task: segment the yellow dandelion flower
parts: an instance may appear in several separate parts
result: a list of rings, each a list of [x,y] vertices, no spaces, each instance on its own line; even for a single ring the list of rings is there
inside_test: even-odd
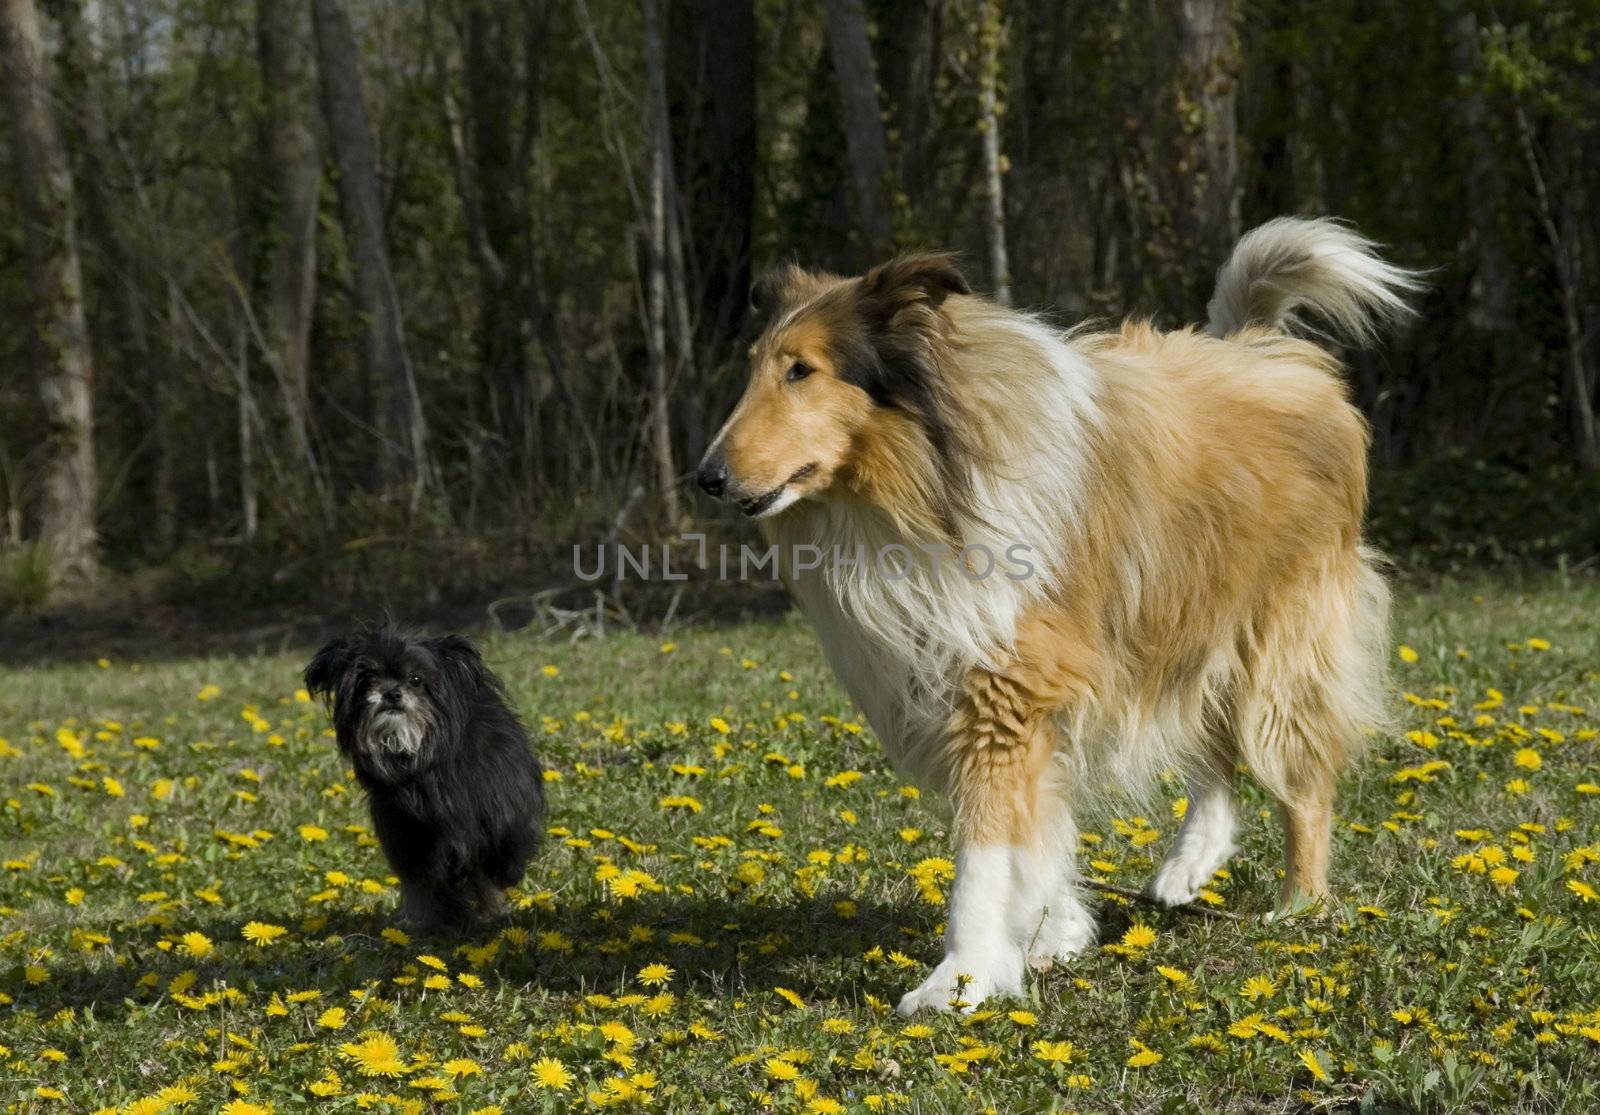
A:
[[[640,984],[649,987],[660,987],[670,983],[675,973],[672,968],[662,963],[653,963],[639,970],[636,978]]]
[[[285,927],[257,921],[250,921],[240,930],[243,938],[259,947],[266,947],[276,940],[286,935],[288,931]]]
[[[571,1086],[575,1079],[573,1075],[560,1060],[548,1056],[533,1063],[531,1073],[534,1087],[539,1090],[565,1091]]]
[[[1163,1055],[1151,1049],[1136,1038],[1129,1038],[1129,1044],[1135,1051],[1126,1061],[1127,1066],[1138,1068],[1151,1066],[1158,1063],[1163,1059]]]
[[[1157,931],[1142,923],[1136,923],[1126,931],[1121,940],[1121,944],[1128,949],[1143,950],[1154,944],[1157,939]]]
[[[271,1105],[261,1105],[249,1102],[242,1099],[233,1099],[219,1110],[219,1115],[271,1115]]]
[[[403,1075],[408,1070],[400,1055],[398,1044],[388,1035],[374,1030],[363,1034],[359,1042],[342,1044],[340,1048],[343,1056],[352,1063],[361,1074],[370,1077],[391,1077]]]
[[[778,1058],[769,1058],[763,1066],[767,1074],[774,1079],[781,1081],[794,1081],[800,1076],[800,1069],[788,1061]]]
[[[1277,992],[1277,985],[1268,977],[1258,975],[1249,977],[1242,986],[1240,994],[1243,998],[1253,1001],[1262,998],[1269,998]]]
[[[1081,1051],[1071,1041],[1035,1041],[1032,1046],[1032,1057],[1050,1064],[1069,1064],[1080,1055]]]
[[[213,951],[215,944],[204,934],[194,930],[183,935],[180,939],[180,943],[184,952],[196,959],[202,959]]]
[[[1299,1053],[1299,1059],[1319,1082],[1328,1082],[1331,1078],[1329,1072],[1321,1063],[1315,1051],[1308,1049],[1302,1049]]]

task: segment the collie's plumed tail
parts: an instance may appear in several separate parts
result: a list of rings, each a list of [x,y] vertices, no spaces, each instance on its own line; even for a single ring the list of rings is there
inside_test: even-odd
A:
[[[1358,343],[1373,341],[1379,327],[1413,314],[1404,297],[1424,287],[1417,274],[1385,262],[1376,252],[1377,244],[1335,220],[1285,217],[1272,220],[1245,234],[1218,273],[1216,289],[1208,306],[1208,332],[1222,338],[1251,325],[1281,330],[1297,324],[1296,311],[1307,307],[1331,323],[1343,338]]]

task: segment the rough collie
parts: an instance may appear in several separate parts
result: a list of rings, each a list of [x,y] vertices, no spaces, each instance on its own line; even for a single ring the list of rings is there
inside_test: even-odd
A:
[[[1025,968],[1078,954],[1096,935],[1075,878],[1076,814],[1094,800],[1146,790],[1167,769],[1188,778],[1188,813],[1148,892],[1163,904],[1189,903],[1235,850],[1234,772],[1242,765],[1279,802],[1285,836],[1284,905],[1326,894],[1335,781],[1382,718],[1388,595],[1376,555],[1362,545],[1368,431],[1328,350],[1285,332],[1302,307],[1357,341],[1404,312],[1416,278],[1378,258],[1370,242],[1332,220],[1277,219],[1246,234],[1219,273],[1206,331],[1161,332],[1137,321],[1111,332],[1066,332],[975,295],[949,255],[908,254],[852,279],[787,267],[758,283],[757,309],[771,316],[751,350],[750,383],[699,467],[699,485],[757,517],[839,677],[902,772],[950,799],[957,856],[941,964],[898,1004],[902,1014],[1022,992]]]

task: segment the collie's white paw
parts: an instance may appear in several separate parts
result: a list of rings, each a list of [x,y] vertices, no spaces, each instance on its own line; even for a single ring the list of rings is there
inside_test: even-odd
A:
[[[1023,990],[1023,963],[1020,952],[1005,957],[967,958],[948,955],[922,984],[902,997],[897,1006],[899,1015],[909,1017],[925,1007],[940,1012],[955,1009],[968,1014],[987,998],[997,995],[1020,995]]]
[[[1169,908],[1188,904],[1196,900],[1201,889],[1210,883],[1217,869],[1208,862],[1197,862],[1182,856],[1173,856],[1164,861],[1145,889],[1151,899]]]

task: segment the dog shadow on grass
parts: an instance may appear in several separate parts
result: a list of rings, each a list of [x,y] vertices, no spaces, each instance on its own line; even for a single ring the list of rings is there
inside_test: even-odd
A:
[[[591,994],[654,993],[663,988],[638,981],[639,970],[658,962],[673,969],[666,990],[714,998],[749,998],[783,987],[809,999],[860,1003],[867,994],[888,1002],[915,983],[938,956],[941,910],[917,905],[882,906],[860,899],[840,910],[834,898],[764,903],[734,895],[690,896],[662,893],[620,903],[519,910],[460,934],[384,934],[395,925],[392,907],[311,915],[279,911],[163,925],[135,925],[111,931],[115,944],[51,961],[48,981],[30,986],[19,969],[3,981],[21,1009],[46,1020],[64,1009],[91,1009],[101,1021],[168,998],[188,1008],[225,989],[243,991],[254,1009],[295,992],[318,990],[321,1006],[348,1004],[348,992],[367,988],[388,999],[424,991],[429,977],[445,976],[458,991],[462,974],[489,996],[502,986],[517,989],[534,1002]],[[288,934],[264,946],[243,944],[242,926],[256,920],[289,927]],[[160,945],[188,932],[201,932],[218,947],[199,959],[177,944]]]
[[[498,1002],[498,992],[509,989],[536,1011],[543,1002],[596,994],[653,994],[661,990],[732,1002],[790,990],[808,1001],[832,1001],[856,1007],[889,1004],[920,981],[941,953],[942,909],[913,902],[891,905],[832,897],[764,903],[732,894],[693,896],[660,893],[625,902],[516,910],[465,933],[394,935],[393,907],[310,915],[259,911],[249,917],[216,917],[198,924],[140,925],[118,935],[115,956],[102,948],[51,965],[48,981],[30,986],[16,969],[6,981],[19,1009],[47,1020],[63,1009],[91,1009],[102,1022],[169,999],[184,1009],[210,1010],[226,988],[244,992],[253,1011],[298,992],[318,991],[317,1008],[349,1003],[352,991],[370,991],[388,999],[413,997],[445,977],[451,989]],[[1224,924],[1108,901],[1099,911],[1101,941],[1115,941],[1136,920],[1183,933],[1229,932]],[[242,927],[252,919],[292,927],[286,936],[263,947],[242,944]],[[199,959],[163,942],[193,930],[226,945]],[[1075,964],[1040,977],[1039,989],[1046,1000],[1071,994]],[[659,963],[672,969],[665,985],[641,983],[640,970]]]

